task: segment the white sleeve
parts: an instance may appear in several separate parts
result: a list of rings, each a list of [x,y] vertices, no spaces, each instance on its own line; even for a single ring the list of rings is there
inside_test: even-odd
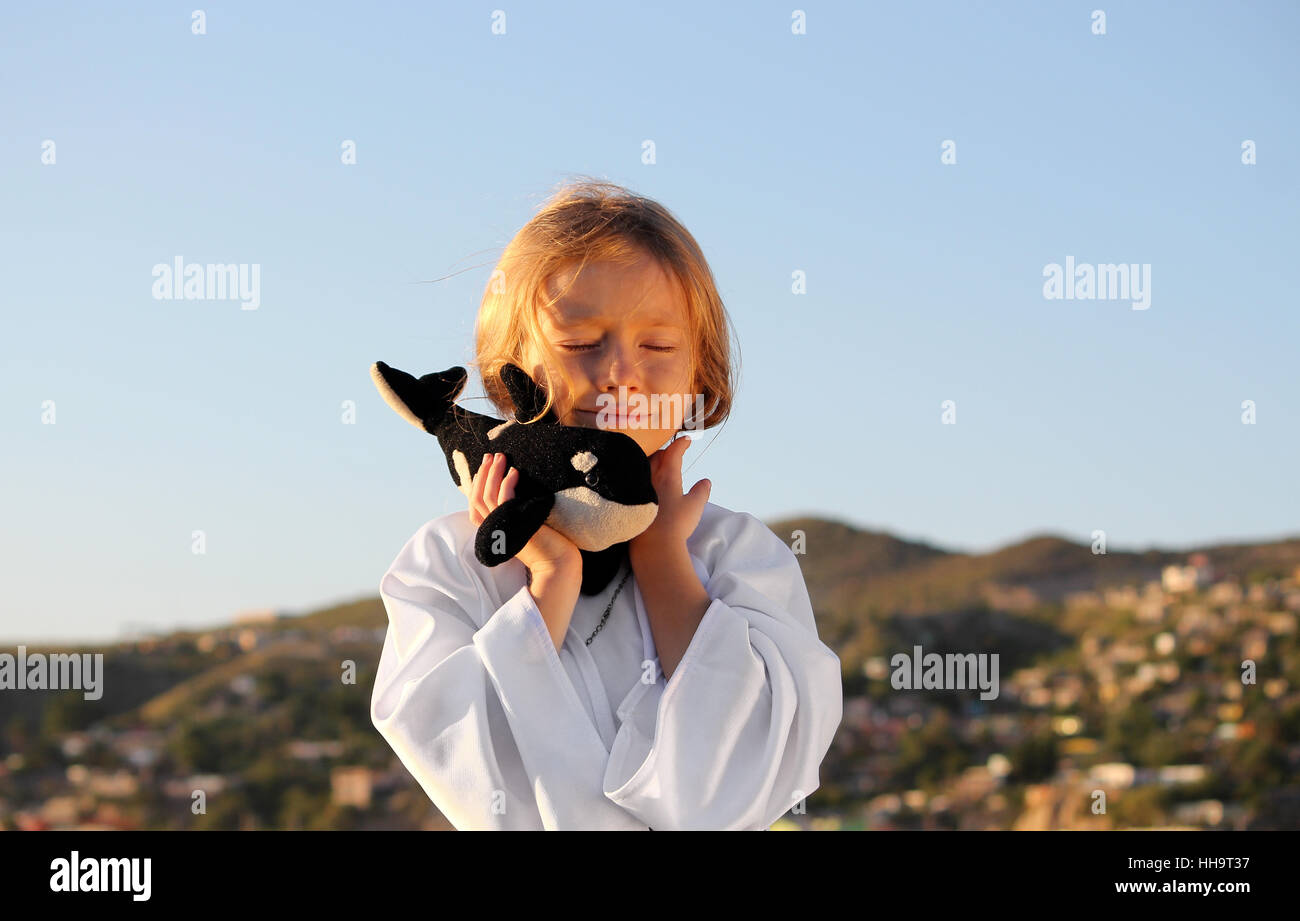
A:
[[[735,513],[723,528],[706,588],[712,600],[683,657],[665,687],[662,679],[643,694],[626,714],[612,748],[604,784],[605,795],[655,829],[765,829],[820,786],[819,768],[842,718],[842,683],[839,657],[819,640],[809,596],[795,555],[768,527],[748,513]]]
[[[601,829],[646,827],[603,796],[601,785],[608,754],[558,656],[539,609],[526,585],[498,607],[487,584],[459,557],[457,527],[446,517],[425,525],[405,545],[381,581],[380,594],[390,620],[371,700],[371,720],[439,810],[459,829]]]

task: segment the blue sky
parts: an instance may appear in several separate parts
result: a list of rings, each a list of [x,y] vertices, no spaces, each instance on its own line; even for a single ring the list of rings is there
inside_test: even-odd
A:
[[[591,173],[662,201],[693,231],[711,263],[741,343],[741,388],[731,421],[688,452],[687,486],[709,476],[713,502],[763,518],[818,514],[959,550],[984,551],[1046,531],[1084,541],[1103,528],[1112,550],[1270,539],[1300,533],[1300,398],[1295,287],[1300,13],[1295,3],[951,3],[806,5],[807,34],[791,34],[791,3],[511,3],[502,34],[492,34],[492,5],[206,4],[206,35],[192,34],[190,9],[168,4],[7,4],[0,16],[0,229],[6,290],[0,328],[1,641],[110,639],[132,630],[216,624],[247,608],[305,609],[370,595],[405,540],[425,521],[464,506],[432,439],[409,427],[378,398],[367,372],[377,358],[420,374],[468,361],[479,296],[499,252],[559,180]],[[152,298],[153,266],[180,257],[188,262],[259,264],[261,304]],[[1151,307],[1134,311],[1126,300],[1046,300],[1043,267],[1074,262],[1150,264]],[[1093,35],[1090,12],[1106,10],[1106,35]],[[355,140],[357,164],[341,164],[340,145]],[[941,143],[956,142],[956,164],[941,164]],[[1241,163],[1243,140],[1255,141],[1257,164]],[[1242,425],[1242,401],[1254,400],[1257,423]],[[942,424],[943,401],[955,401],[957,424]],[[794,271],[806,272],[807,294],[791,293]],[[343,401],[356,401],[356,423],[341,422]],[[193,531],[206,534],[206,554],[191,553]],[[656,163],[642,163],[643,140],[655,141]]]

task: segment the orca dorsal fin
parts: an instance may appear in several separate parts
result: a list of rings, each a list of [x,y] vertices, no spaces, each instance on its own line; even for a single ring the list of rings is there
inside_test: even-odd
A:
[[[501,377],[515,407],[516,421],[525,422],[533,420],[541,410],[546,401],[546,394],[526,372],[516,365],[508,363],[501,369]],[[559,420],[552,407],[538,421],[551,424],[559,424]]]

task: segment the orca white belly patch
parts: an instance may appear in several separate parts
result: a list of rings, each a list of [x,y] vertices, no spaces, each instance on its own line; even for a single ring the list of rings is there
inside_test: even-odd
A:
[[[555,493],[555,504],[545,524],[565,533],[591,534],[591,545],[577,544],[583,550],[598,551],[636,536],[646,529],[653,522],[658,510],[657,504],[624,505],[607,499],[585,486],[578,486]]]

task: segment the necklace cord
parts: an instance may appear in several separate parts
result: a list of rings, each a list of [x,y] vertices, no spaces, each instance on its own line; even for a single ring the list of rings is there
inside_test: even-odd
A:
[[[624,585],[632,574],[632,570],[629,564],[627,573],[619,584],[609,602],[599,623],[593,632],[585,641],[585,645],[589,646],[594,638],[603,628],[610,614],[614,602]]]

